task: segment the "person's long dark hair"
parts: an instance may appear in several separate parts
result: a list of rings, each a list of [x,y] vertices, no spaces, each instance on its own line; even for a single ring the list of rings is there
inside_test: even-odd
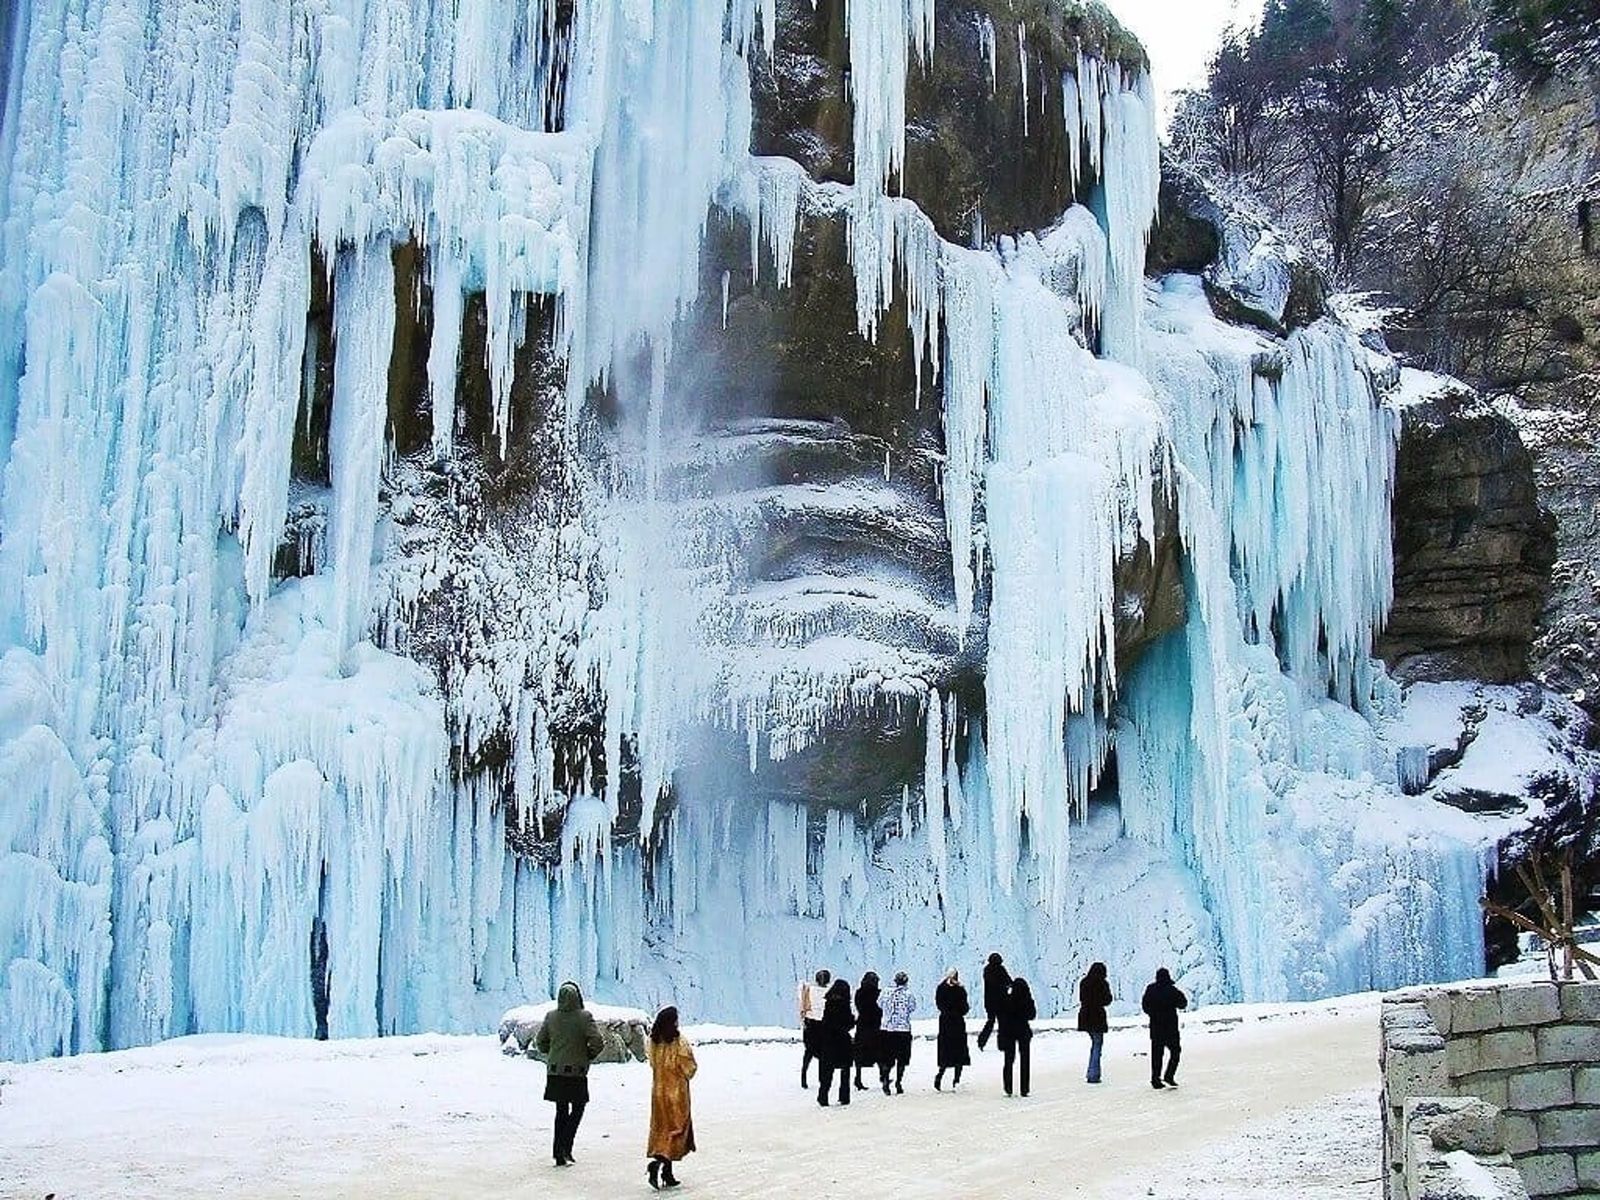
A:
[[[1032,1002],[1031,989],[1025,978],[1019,976],[1013,978],[1011,986],[1011,998],[1016,1001],[1025,999]]]
[[[827,998],[841,1000],[848,1008],[851,998],[850,988],[847,980],[841,977],[832,984],[827,994]]]
[[[879,977],[875,972],[869,971],[863,975],[857,991],[858,998],[862,993],[875,997],[880,993],[880,984]]]
[[[1103,980],[1107,978],[1108,973],[1106,965],[1102,962],[1093,962],[1089,968],[1087,974],[1087,978]]]
[[[675,1006],[667,1006],[658,1013],[650,1031],[651,1041],[658,1045],[666,1045],[678,1040],[680,1036],[679,1013]]]

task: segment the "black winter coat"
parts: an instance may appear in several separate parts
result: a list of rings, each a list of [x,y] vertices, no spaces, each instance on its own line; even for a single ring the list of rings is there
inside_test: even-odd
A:
[[[937,1050],[937,1066],[941,1069],[970,1065],[971,1061],[965,1019],[970,1009],[967,991],[963,985],[941,982],[936,990],[935,1000],[939,1015]]]
[[[881,1056],[881,1031],[883,1012],[879,999],[880,991],[858,988],[855,994],[857,1013],[854,1043],[854,1064],[859,1067],[877,1066]]]
[[[1032,1038],[1031,1021],[1037,1018],[1036,1004],[1030,995],[1018,998],[1009,996],[998,1020],[998,1043],[1003,1051],[1007,1046]]]
[[[847,998],[830,995],[826,1001],[822,1017],[821,1060],[824,1065],[837,1068],[849,1068],[852,1063],[851,1031],[857,1022]]]
[[[983,986],[984,1008],[987,1016],[998,1017],[1004,1012],[1008,1001],[1011,978],[1003,964],[986,964],[983,970]]]
[[[1151,1039],[1160,1040],[1176,1040],[1179,1033],[1178,1011],[1187,1007],[1187,996],[1170,981],[1158,981],[1150,984],[1143,994],[1142,1009],[1149,1017]]]
[[[1114,998],[1107,979],[1087,976],[1080,981],[1079,990],[1080,1005],[1077,1022],[1077,1030],[1090,1033],[1108,1033],[1107,1008]]]

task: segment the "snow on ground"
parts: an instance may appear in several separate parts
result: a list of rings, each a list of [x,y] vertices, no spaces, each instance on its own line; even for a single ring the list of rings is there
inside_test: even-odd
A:
[[[1087,1038],[1051,1028],[1036,1037],[1033,1097],[1007,1100],[1000,1089],[998,1052],[981,1053],[958,1093],[932,1091],[933,1044],[919,1039],[903,1098],[869,1091],[848,1108],[821,1109],[797,1085],[798,1048],[790,1042],[742,1041],[732,1028],[694,1030],[701,1069],[693,1088],[699,1152],[681,1167],[686,1192],[711,1197],[782,1196],[825,1190],[842,1194],[1060,1196],[1209,1200],[1263,1193],[1303,1200],[1370,1200],[1378,1195],[1377,998],[1370,995],[1314,1004],[1209,1009],[1189,1019],[1179,1091],[1156,1093],[1148,1086],[1148,1047],[1140,1028],[1120,1022],[1106,1041],[1106,1084],[1090,1088],[1082,1080]],[[642,1192],[650,1075],[641,1064],[596,1067],[574,1168],[557,1170],[547,1157],[552,1108],[542,1101],[543,1066],[501,1054],[493,1037],[426,1036],[324,1043],[256,1037],[197,1036],[130,1051],[13,1066],[0,1070],[0,1195],[61,1200],[320,1197],[448,1200],[491,1196],[604,1197]]]

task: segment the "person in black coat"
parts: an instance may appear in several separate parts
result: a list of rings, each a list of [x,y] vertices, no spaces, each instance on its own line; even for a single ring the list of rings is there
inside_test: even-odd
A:
[[[986,1017],[985,1023],[978,1036],[977,1043],[980,1050],[985,1048],[1008,1001],[1011,978],[1003,963],[1002,957],[998,952],[990,954],[982,973],[983,985],[983,999]]]
[[[1148,1015],[1151,1041],[1151,1082],[1153,1088],[1176,1087],[1175,1077],[1180,1055],[1179,1021],[1178,1011],[1187,1007],[1187,996],[1175,986],[1167,968],[1157,970],[1155,980],[1145,990],[1142,1001],[1142,1010]],[[1164,1074],[1162,1065],[1164,1050],[1169,1056]]]
[[[1108,1030],[1108,1007],[1113,1000],[1106,965],[1101,962],[1094,962],[1080,982],[1077,1029],[1090,1035],[1091,1045],[1086,1080],[1090,1084],[1101,1083],[1101,1060],[1104,1037]]]
[[[953,1087],[959,1084],[963,1068],[970,1064],[965,1018],[970,1010],[967,992],[960,980],[958,971],[953,967],[936,989],[935,1001],[939,1016],[937,1048],[937,1068],[934,1084],[936,1090],[942,1090],[942,1078],[947,1069],[953,1069]]]
[[[863,977],[855,995],[857,1018],[854,1040],[855,1087],[860,1090],[866,1086],[861,1077],[862,1068],[878,1067],[882,1058],[881,1033],[883,1011],[879,1000],[880,986],[878,974],[868,971]]]
[[[828,1096],[835,1073],[839,1076],[838,1100],[841,1105],[849,1105],[853,1052],[851,1032],[857,1021],[852,1011],[849,983],[841,978],[834,981],[827,993],[823,1009],[821,1037],[819,1105],[826,1107],[829,1103]]]
[[[1027,1098],[1030,1090],[1032,1022],[1038,1015],[1028,982],[1020,976],[1012,980],[1005,1006],[998,1020],[998,1045],[1004,1056],[1003,1069],[1003,1085],[1007,1096],[1013,1095],[1013,1064],[1018,1061],[1020,1067],[1020,1095]]]

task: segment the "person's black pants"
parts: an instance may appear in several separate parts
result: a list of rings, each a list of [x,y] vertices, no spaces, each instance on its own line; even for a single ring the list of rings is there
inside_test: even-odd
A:
[[[818,1096],[820,1101],[826,1101],[836,1072],[838,1076],[838,1101],[842,1104],[850,1103],[852,1064],[837,1066],[830,1064],[824,1058],[819,1067],[820,1083]]]
[[[986,1015],[986,1020],[977,1038],[977,1044],[980,1050],[984,1049],[994,1032],[997,1022],[998,1014],[991,1012]]]
[[[1171,1083],[1174,1079],[1180,1057],[1180,1044],[1178,1036],[1172,1035],[1152,1036],[1151,1063],[1151,1074],[1152,1082],[1159,1080]],[[1164,1075],[1162,1070],[1163,1054],[1164,1050],[1168,1056]]]
[[[821,1038],[821,1021],[806,1019],[803,1026],[803,1055],[801,1075],[802,1086],[806,1086],[810,1064],[814,1059],[818,1060],[820,1072],[821,1054],[820,1050]]]
[[[586,1101],[571,1102],[556,1100],[556,1115],[553,1142],[553,1157],[560,1159],[566,1159],[571,1157],[577,1131],[586,1107]]]
[[[1009,1097],[1013,1092],[1014,1063],[1020,1066],[1020,1094],[1025,1097],[1029,1095],[1031,1070],[1031,1037],[1025,1037],[1012,1042],[1007,1042],[1001,1047],[1004,1055],[1003,1068],[1003,1083],[1005,1092]]]

